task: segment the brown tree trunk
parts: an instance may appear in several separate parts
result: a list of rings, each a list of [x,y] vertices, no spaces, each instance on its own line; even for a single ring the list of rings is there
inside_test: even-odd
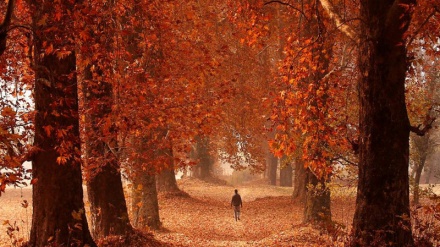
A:
[[[327,187],[325,179],[319,179],[309,170],[311,169],[306,169],[306,191],[304,212],[303,221],[305,223],[326,223],[331,222],[330,191]]]
[[[33,20],[35,33],[35,83],[34,94],[36,115],[35,120],[35,135],[34,144],[38,151],[33,158],[33,178],[36,182],[33,186],[33,208],[32,223],[29,242],[29,246],[45,246],[51,244],[59,246],[96,246],[90,234],[86,218],[83,199],[82,176],[81,172],[78,105],[77,79],[75,71],[76,67],[76,59],[73,45],[67,40],[73,40],[73,24],[68,14],[63,18],[55,23],[50,20],[55,20],[55,9],[50,2],[32,1],[36,10],[33,14]],[[49,45],[42,45],[47,42],[56,50],[61,48],[72,52],[61,59],[54,54],[41,56]],[[61,11],[73,11],[74,5],[69,1],[60,1]],[[67,42],[60,47],[58,43],[51,43],[61,37]],[[44,26],[36,24],[43,18],[47,18],[48,22]],[[51,27],[55,27],[50,32],[46,31]]]
[[[421,174],[423,170],[425,162],[424,160],[422,163],[418,165],[416,171],[415,170],[414,185],[414,190],[413,201],[415,205],[419,204],[420,192],[420,184]]]
[[[362,37],[359,61],[361,76],[359,85],[360,105],[360,148],[358,189],[355,214],[353,221],[353,236],[351,246],[412,246],[413,242],[410,219],[408,166],[409,152],[409,136],[410,126],[405,103],[405,80],[407,67],[405,42],[404,37],[411,18],[411,5],[416,4],[413,0],[391,1],[378,1],[369,0],[361,1]]]
[[[428,184],[430,183],[430,179],[432,175],[432,171],[434,170],[433,164],[431,164],[427,170],[428,170],[425,178],[425,183]],[[425,172],[426,174],[426,169]]]
[[[294,180],[294,190],[292,195],[292,199],[297,202],[301,203],[305,203],[306,195],[307,177],[306,168],[304,167],[304,163],[302,159],[296,159],[295,163]]]
[[[92,223],[92,231],[95,238],[105,237],[111,235],[124,235],[132,230],[128,215],[126,201],[124,195],[120,171],[118,168],[117,164],[107,163],[104,167],[100,168],[99,172],[94,175],[87,183],[88,193],[88,198],[90,202],[90,207]]]
[[[144,171],[145,172],[136,175],[133,180],[132,191],[132,224],[137,228],[141,229],[147,226],[153,229],[158,229],[161,224],[159,216],[159,208],[158,203],[156,186],[155,175]]]
[[[162,170],[156,177],[157,192],[172,192],[179,191],[179,190],[175,176],[175,173],[173,168],[169,168]]]
[[[410,137],[411,144],[410,145],[411,149],[410,152],[414,152],[413,160],[414,166],[411,172],[411,178],[413,178],[413,202],[415,205],[419,204],[420,192],[420,186],[421,175],[425,165],[428,155],[432,150],[429,133],[428,133],[423,136],[417,136],[415,135]]]
[[[292,187],[292,176],[293,178],[292,168],[291,164],[284,158],[285,159],[282,159],[280,171],[280,186],[285,187]]]
[[[103,81],[94,81],[89,65],[84,71],[84,82],[83,89],[85,114],[86,118],[85,123],[85,138],[86,158],[85,167],[87,178],[88,198],[90,202],[90,206],[92,225],[92,233],[95,238],[99,238],[111,235],[124,235],[132,230],[128,216],[128,212],[121,179],[121,173],[119,163],[115,154],[114,155],[117,136],[114,126],[111,126],[105,135],[103,130],[106,119],[111,117],[113,106],[113,90],[111,84]]]
[[[214,163],[214,161],[212,157],[209,152],[209,139],[207,138],[198,138],[197,141],[196,149],[195,153],[196,157],[199,161],[198,165],[194,167],[194,174],[193,172],[194,177],[196,177],[200,179],[206,179],[212,177],[211,170]]]
[[[177,185],[176,176],[175,178],[174,160],[172,148],[171,147],[166,149],[163,153],[164,156],[167,157],[167,163],[163,170],[158,174],[156,176],[156,187],[158,192],[175,192],[180,191]]]
[[[276,185],[277,175],[278,162],[278,158],[273,155],[272,153],[268,153],[267,156],[267,161],[266,159],[267,164],[266,169],[268,169],[269,184],[272,185]]]

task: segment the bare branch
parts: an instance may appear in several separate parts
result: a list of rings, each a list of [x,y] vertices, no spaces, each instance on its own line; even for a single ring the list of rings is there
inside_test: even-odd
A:
[[[354,31],[352,27],[344,22],[338,13],[337,13],[332,4],[329,0],[320,0],[320,2],[322,6],[325,10],[329,16],[335,23],[338,29],[347,36],[351,39],[357,43],[359,39],[358,34]]]
[[[414,40],[420,32],[422,29],[434,15],[438,12],[440,11],[435,7],[433,11],[430,14],[420,26],[414,33],[408,43],[407,46],[411,45]]]
[[[410,126],[410,131],[418,135],[419,136],[424,136],[432,127],[433,122],[437,119],[435,118],[431,118],[428,123],[427,123],[423,129],[419,128],[422,126],[420,125],[416,127],[414,126]]]
[[[305,13],[300,9],[289,3],[284,2],[279,0],[273,0],[271,1],[265,2],[264,5],[273,4],[271,3],[276,3],[287,6],[295,10],[301,14],[303,16],[304,16],[307,21],[308,21],[308,19]]]

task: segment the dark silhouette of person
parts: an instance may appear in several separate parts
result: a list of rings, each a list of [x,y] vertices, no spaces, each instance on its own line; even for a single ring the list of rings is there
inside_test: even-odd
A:
[[[239,196],[238,191],[239,190],[235,189],[235,193],[232,198],[231,203],[231,207],[235,208],[234,209],[234,216],[236,221],[239,220],[240,220],[240,213],[242,205],[242,200],[240,194]]]

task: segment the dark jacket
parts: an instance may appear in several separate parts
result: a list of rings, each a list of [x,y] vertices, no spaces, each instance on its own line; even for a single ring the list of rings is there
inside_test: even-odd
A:
[[[241,197],[239,194],[235,194],[232,198],[231,203],[232,206],[242,206],[242,202]]]

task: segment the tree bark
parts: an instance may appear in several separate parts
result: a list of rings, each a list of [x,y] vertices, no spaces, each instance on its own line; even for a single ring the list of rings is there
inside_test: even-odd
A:
[[[193,175],[197,178],[202,179],[206,179],[212,177],[211,170],[214,163],[214,161],[212,157],[209,152],[209,139],[207,138],[202,138],[198,137],[197,140],[195,155],[199,162],[194,168],[194,170]]]
[[[306,169],[306,191],[304,212],[303,221],[305,223],[319,223],[319,224],[331,222],[330,191],[327,187],[325,179],[319,179],[309,170],[311,169]]]
[[[430,183],[430,179],[432,175],[432,172],[434,168],[432,164],[431,163],[431,167],[430,165],[428,169],[427,169],[428,171],[425,178],[425,183],[428,184]],[[426,171],[425,172],[426,174]]]
[[[124,235],[132,230],[128,216],[127,207],[122,184],[120,166],[116,156],[114,153],[117,140],[117,134],[113,125],[108,128],[108,133],[104,134],[106,119],[111,117],[113,107],[113,88],[110,83],[102,81],[94,81],[90,67],[91,66],[87,66],[84,71],[84,81],[83,90],[85,114],[85,146],[86,150],[85,155],[85,169],[87,177],[88,197],[90,202],[90,206],[92,225],[92,233],[95,238],[99,238],[111,235]]]
[[[35,182],[33,186],[33,208],[32,223],[29,242],[29,246],[44,246],[48,245],[67,246],[96,246],[90,234],[85,214],[83,195],[80,152],[77,80],[75,71],[76,67],[76,59],[73,45],[67,40],[73,40],[73,23],[68,15],[56,23],[49,21],[43,26],[37,24],[44,15],[49,20],[54,20],[55,10],[51,4],[38,1],[31,1],[36,10],[33,14],[33,19],[35,34],[35,83],[34,94],[36,115],[35,120],[35,134],[34,145],[39,149],[33,158],[32,176]],[[54,46],[54,49],[62,48],[71,52],[67,56],[60,58],[53,54],[42,55],[47,47],[46,42]],[[74,5],[69,1],[60,1],[62,11],[73,11]],[[62,36],[67,43],[60,44],[53,42]],[[54,26],[55,30],[45,31]],[[59,28],[61,24],[64,28]]]
[[[419,136],[415,135],[410,137],[411,144],[413,144],[409,146],[411,147],[410,153],[413,152],[411,155],[414,163],[414,166],[411,172],[411,178],[413,178],[413,202],[415,205],[419,204],[420,190],[420,186],[421,175],[424,168],[428,156],[432,150],[429,133],[427,133],[423,136]]]
[[[306,195],[307,175],[303,160],[299,158],[300,159],[296,159],[295,164],[294,186],[294,190],[292,195],[292,199],[300,203],[305,203]]]
[[[292,167],[290,163],[286,162],[286,160],[284,159],[282,159],[280,171],[280,186],[285,187],[292,187],[292,180],[293,176],[292,171]]]
[[[133,225],[137,228],[142,228],[147,226],[153,229],[158,229],[161,224],[159,216],[159,208],[158,203],[156,186],[155,175],[144,171],[141,173],[136,175],[133,180],[132,195],[132,218]]]
[[[156,177],[157,192],[171,192],[180,191],[177,185],[177,182],[175,176],[174,168],[169,168],[162,170]]]
[[[359,84],[360,106],[360,148],[358,189],[355,214],[353,221],[353,235],[351,246],[412,246],[413,242],[410,219],[408,166],[409,154],[409,136],[410,126],[405,103],[405,80],[407,67],[405,42],[404,38],[411,18],[411,8],[416,2],[411,0],[393,1],[369,1],[361,1],[361,11],[363,40],[360,45],[359,64],[361,75]]]
[[[124,235],[128,232],[133,231],[128,216],[127,207],[123,191],[120,171],[115,164],[107,163],[104,167],[87,182],[88,190],[88,198],[90,202],[90,207],[92,223],[92,231],[95,238],[105,237],[111,235]]]
[[[419,204],[420,194],[420,184],[421,174],[423,170],[425,163],[425,161],[422,162],[422,163],[418,165],[416,170],[415,172],[414,183],[413,202],[415,205]]]
[[[271,153],[268,153],[266,163],[267,161],[267,165],[266,169],[268,169],[269,184],[272,185],[276,185],[277,175],[278,162],[278,158]]]
[[[175,178],[174,160],[172,147],[171,147],[164,149],[163,154],[163,155],[168,158],[166,159],[167,163],[163,169],[160,173],[156,175],[156,187],[158,192],[175,192],[180,191],[177,185],[176,176]]]

